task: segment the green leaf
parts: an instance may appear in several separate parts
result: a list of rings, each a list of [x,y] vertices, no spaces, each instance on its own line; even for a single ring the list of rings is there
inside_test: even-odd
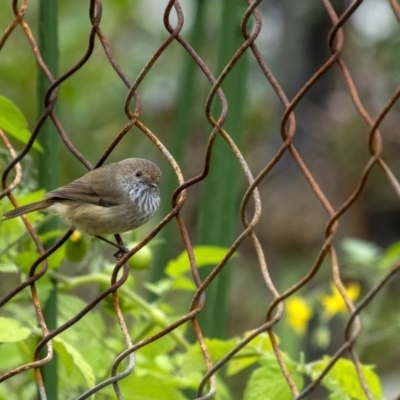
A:
[[[67,247],[63,246],[59,248],[47,258],[48,262],[48,266],[49,270],[53,270],[59,268],[64,260],[65,258],[65,254],[66,248]]]
[[[28,193],[14,193],[18,200],[19,206],[21,206],[38,201],[42,200],[45,192],[45,190],[41,189],[36,191]],[[18,232],[27,232],[25,226],[20,218],[17,218],[9,220],[0,223],[1,230],[2,229],[14,223],[13,227],[14,226],[19,226]],[[29,216],[29,220],[34,223],[43,219],[44,214],[37,212],[26,214]],[[9,203],[4,202],[2,205],[2,213],[11,210],[15,208]]]
[[[18,342],[23,340],[27,338],[31,333],[30,329],[26,328],[27,327],[22,327],[19,321],[10,318],[0,317],[0,342]]]
[[[196,261],[198,267],[203,267],[208,265],[217,264],[219,263],[229,250],[228,248],[213,246],[197,246],[193,248],[194,254]],[[167,266],[165,270],[166,274],[172,277],[176,277],[182,275],[190,270],[190,265],[188,256],[185,250],[175,259],[170,261]]]
[[[173,285],[172,285],[171,289],[180,290],[190,291],[193,292],[195,291],[197,287],[196,286],[192,280],[183,276],[181,277],[179,277],[173,281]]]
[[[0,128],[5,131],[16,139],[25,144],[30,140],[31,134],[27,127],[27,122],[23,114],[13,102],[4,96],[0,96]],[[43,151],[43,150],[39,143],[35,141],[32,147],[39,151]]]
[[[347,238],[342,241],[341,246],[343,250],[348,258],[350,262],[360,266],[370,266],[378,260],[381,256],[382,251],[379,247],[372,243],[367,241],[351,238]]]
[[[251,375],[247,383],[243,399],[246,400],[257,400],[261,399],[266,400],[292,400],[294,397],[280,369],[275,357],[270,357],[263,363],[264,365],[254,371]],[[293,364],[286,363],[288,370],[298,389],[301,390],[303,383],[301,375],[297,373]]]
[[[59,337],[55,337],[52,341],[54,348],[57,352],[61,360],[66,368],[68,374],[71,374],[76,368],[80,371],[86,382],[89,388],[95,385],[95,378],[94,373],[92,368],[83,357],[79,351],[74,347]]]
[[[384,253],[383,257],[379,264],[379,268],[384,271],[385,271],[392,267],[396,263],[400,260],[400,241],[395,242],[395,243],[388,247]]]
[[[175,349],[177,344],[173,338],[169,335],[165,335],[159,339],[150,343],[142,348],[138,351],[138,355],[145,357],[141,359],[146,365],[153,364],[156,357],[167,354],[174,349]],[[146,336],[150,336],[157,333],[159,330],[158,326],[150,329],[146,332]]]
[[[65,335],[69,335],[68,340],[72,339],[77,340],[81,343],[87,341],[100,341],[102,344],[104,340],[105,330],[106,330],[104,320],[101,316],[100,312],[96,310],[92,310],[91,312],[85,315],[85,317],[80,320],[77,326],[79,326],[79,331],[69,330],[65,331]],[[64,293],[60,293],[58,299],[58,312],[62,321],[67,321],[76,316],[87,304],[76,296]]]
[[[16,263],[21,271],[28,273],[29,270],[33,264],[38,258],[40,254],[36,251],[31,251],[25,250],[17,254],[16,261]]]
[[[119,382],[122,393],[125,400],[172,400],[170,399],[179,400],[186,400],[186,398],[173,383],[170,379],[163,379],[147,374],[140,376],[138,374],[132,373],[130,376]]]
[[[33,332],[37,332],[38,325],[37,318],[34,308],[22,306],[21,300],[14,302],[8,303],[7,308],[7,312],[9,312],[13,319],[19,321],[23,321],[23,325],[28,328]],[[28,291],[24,291],[27,292],[18,297],[23,301],[27,299],[31,300],[30,294]],[[45,277],[43,277],[35,283],[37,284],[42,281]],[[42,300],[41,296],[39,300]]]
[[[262,353],[272,351],[273,348],[271,342],[269,335],[266,333],[262,333],[258,335],[245,347],[252,348],[253,348],[257,351]],[[275,334],[274,336],[275,338],[278,344],[279,344],[279,338]],[[249,332],[250,333],[246,333],[246,336],[251,333]]]
[[[21,353],[19,348],[20,344],[25,343],[21,341],[17,343],[2,343],[1,346],[0,369],[2,372],[7,371],[13,369],[16,365],[20,365],[26,361]],[[31,356],[28,361],[28,363],[31,359]],[[1,387],[6,385],[0,385]],[[1,397],[0,395],[0,399],[4,399]],[[6,399],[6,397],[3,398]]]
[[[0,260],[0,272],[5,273],[15,273],[19,272],[17,265],[16,265],[11,261],[10,261],[9,257],[3,256]]]
[[[233,338],[229,340],[225,340],[206,338],[205,341],[206,346],[211,358],[214,363],[218,361],[226,355],[230,351],[240,342],[239,338]]]
[[[272,345],[269,337],[267,333],[263,333],[257,336],[235,355],[228,364],[227,369],[227,376],[231,376],[241,371],[251,365],[259,361],[261,357],[265,356],[268,353],[273,354]]]
[[[323,385],[340,399],[344,399],[349,398],[359,400],[365,399],[365,395],[359,381],[355,366],[351,360],[341,358],[338,360],[325,377],[322,382]],[[362,370],[368,387],[375,399],[383,399],[381,385],[379,379],[372,366],[367,366],[363,365]],[[311,378],[315,379],[330,361],[330,357],[324,357],[322,360],[311,365]]]
[[[351,398],[342,392],[334,392],[336,393],[331,393],[329,396],[329,400],[352,400]]]
[[[226,375],[228,376],[232,376],[240,372],[246,368],[254,364],[259,360],[259,356],[254,354],[250,354],[243,356],[239,356],[240,352],[239,351],[237,358],[235,357],[228,363],[227,368]]]
[[[186,353],[182,359],[181,368],[184,373],[200,372],[204,372],[206,368],[205,362],[198,344],[194,344]],[[205,343],[208,351],[211,357],[212,362],[215,363],[222,358],[239,343],[239,338],[234,338],[226,341],[218,339],[214,339],[206,338]]]
[[[146,282],[144,285],[148,290],[155,294],[159,295],[159,296],[166,292],[170,290],[173,284],[172,280],[168,278],[169,279],[164,278],[166,279],[161,279],[157,282],[153,283]]]
[[[26,228],[20,218],[16,218],[0,223],[0,236],[2,239],[0,242],[0,270],[3,272],[28,272],[32,264],[39,256],[38,252],[33,241],[30,237]],[[44,190],[39,190],[28,194],[18,191],[16,195],[20,205],[23,205],[37,201],[43,198]],[[43,219],[43,215],[39,213],[34,213],[29,215],[30,222],[37,222]],[[6,202],[0,202],[0,214],[12,208],[11,204]]]

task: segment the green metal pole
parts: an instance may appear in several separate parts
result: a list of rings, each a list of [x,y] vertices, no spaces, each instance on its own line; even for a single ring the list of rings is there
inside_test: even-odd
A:
[[[58,9],[58,0],[40,0],[39,5],[39,47],[44,61],[54,77],[58,77],[58,23],[57,19]],[[43,126],[39,135],[39,141],[43,148],[43,154],[41,154],[38,161],[39,181],[39,186],[47,190],[51,190],[58,186],[59,166],[59,138],[56,130],[49,118]],[[53,359],[48,363],[43,366],[41,370],[48,399],[58,399],[57,382],[58,382],[57,365],[57,357],[55,354]],[[47,326],[51,330],[57,328],[57,289],[55,284],[44,308],[44,315]],[[41,70],[39,70],[37,94],[38,92],[38,114],[41,115],[44,109],[44,99],[45,93],[50,84]],[[53,230],[57,228],[55,220],[50,220],[43,229],[47,231]]]
[[[240,176],[240,168],[236,159],[227,145],[221,137],[217,137],[213,152],[209,176],[205,180],[200,213],[199,240],[202,244],[225,246],[230,246],[236,235],[236,230],[240,223],[239,211],[240,201],[239,194]],[[228,100],[228,116],[223,126],[240,148],[244,137],[244,114],[246,99],[247,57],[245,53],[230,72],[221,86]],[[231,275],[228,264],[206,291],[206,305],[198,317],[204,334],[210,337],[225,337],[227,333],[228,311],[228,300]],[[241,0],[224,0],[221,14],[218,71],[222,71],[229,60],[244,41],[241,31],[240,23],[246,9],[246,4]],[[216,97],[214,104],[218,104],[213,109],[214,118],[219,116],[219,101]]]
[[[187,148],[187,144],[192,128],[194,118],[196,102],[192,100],[196,98],[196,73],[201,74],[197,65],[191,57],[187,54],[181,76],[175,115],[171,138],[172,140],[169,147],[177,162],[182,165]],[[196,51],[202,46],[205,41],[205,22],[206,0],[198,0],[196,3],[197,7],[195,14],[194,23],[189,36],[189,42]],[[171,250],[176,247],[170,244],[167,246],[161,246],[156,252],[155,257],[154,270],[152,280],[155,281],[163,277],[165,267],[171,257],[176,256]],[[165,175],[162,186],[165,194],[162,198],[166,200],[161,203],[161,215],[166,215],[171,209],[171,203],[167,196],[179,185],[174,173],[171,168]],[[173,221],[163,229],[161,237],[168,238],[169,241],[178,236],[178,228]]]

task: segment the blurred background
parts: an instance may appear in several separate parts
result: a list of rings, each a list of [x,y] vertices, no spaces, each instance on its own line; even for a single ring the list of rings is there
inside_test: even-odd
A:
[[[310,89],[295,109],[297,128],[293,142],[314,177],[335,209],[339,208],[353,191],[370,156],[368,145],[368,127],[356,111],[339,67],[335,65]],[[263,247],[272,277],[280,293],[297,282],[312,266],[324,240],[328,215],[311,189],[291,156],[287,152],[259,186],[263,208],[261,220],[255,230]],[[205,104],[211,85],[178,42],[173,42],[149,71],[138,90],[142,103],[140,119],[164,144],[178,161],[186,180],[202,172],[208,138],[212,129],[205,115]],[[332,24],[321,1],[262,1],[258,8],[264,23],[256,44],[290,101],[330,56],[327,40]],[[94,52],[86,64],[60,86],[56,112],[73,144],[94,164],[127,121],[124,106],[127,89],[110,65],[98,41]],[[364,0],[344,26],[344,48],[342,56],[351,73],[364,106],[374,119],[399,84],[399,25],[387,0]],[[229,106],[226,131],[234,137],[255,177],[281,147],[280,125],[284,108],[248,49],[233,72],[238,74],[224,82]],[[239,208],[248,183],[226,146],[218,139],[219,161],[212,159],[210,176],[217,185],[223,185],[226,197],[213,198],[213,186],[205,181],[188,189],[188,201],[182,211],[193,244],[209,244],[229,246],[242,230]],[[336,241],[343,282],[358,282],[362,296],[376,278],[369,269],[369,277],[353,268],[342,242],[347,238],[356,238],[370,243],[370,247],[382,251],[397,241],[400,233],[400,214],[399,199],[380,169],[374,168],[360,197],[341,218]],[[130,79],[134,80],[168,34],[162,22],[166,1],[146,0],[115,0],[103,2],[102,28],[118,62]],[[228,13],[224,2],[181,0],[185,21],[181,35],[188,40],[216,77],[243,40],[238,28],[247,5],[243,2]],[[220,334],[225,337],[241,334],[261,324],[272,298],[263,281],[255,252],[248,239],[239,248],[239,257],[229,265],[225,278],[228,283],[227,315]],[[388,326],[399,322],[399,278],[395,277],[387,285],[379,306],[366,324],[368,328],[358,346],[362,363],[376,365],[388,399],[400,393],[397,365],[400,354],[396,332],[385,333]],[[28,42],[18,27],[7,41],[0,55],[0,93],[18,105],[32,129],[37,119],[37,66]],[[287,326],[277,328],[282,348],[296,359],[303,350],[308,360],[333,353],[343,341],[344,317],[337,315],[329,321],[329,336],[325,342],[318,318],[310,318],[306,331],[300,334]],[[65,72],[84,55],[91,26],[86,2],[70,1],[59,3],[60,74]],[[153,160],[161,167],[166,178],[162,187],[163,207],[151,224],[138,230],[138,238],[144,237],[171,208],[171,196],[178,183],[167,160],[138,129],[133,128],[106,161],[111,162],[130,157],[144,157]],[[400,175],[398,128],[400,124],[399,104],[395,104],[382,123],[383,157],[396,177]],[[167,261],[185,249],[176,224],[173,220],[163,234],[164,242],[156,250],[155,263],[145,279],[158,279]],[[317,276],[298,293],[305,298],[330,292],[331,270],[326,261]],[[61,146],[59,183],[64,184],[84,173],[86,168]],[[205,203],[220,215],[228,207],[234,217],[225,229],[225,240],[214,237],[211,231],[214,224],[218,224],[207,210]],[[10,1],[0,0],[0,30],[4,30],[13,18]],[[32,3],[26,18],[31,27],[37,27],[37,7]],[[190,296],[184,294],[175,300],[182,313],[187,312]],[[339,15],[350,3],[346,1],[331,1]],[[0,147],[2,168],[9,162],[4,149]],[[33,177],[38,155],[32,152],[31,164]],[[213,111],[217,117],[220,106],[217,98],[213,104]],[[224,162],[233,164],[231,170],[224,170]],[[230,43],[228,32],[237,42]],[[231,19],[233,28],[226,22]]]

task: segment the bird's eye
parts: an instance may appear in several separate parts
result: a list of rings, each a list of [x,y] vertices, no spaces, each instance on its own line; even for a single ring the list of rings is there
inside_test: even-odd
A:
[[[136,171],[135,174],[136,177],[138,178],[142,176],[142,172],[140,171]]]

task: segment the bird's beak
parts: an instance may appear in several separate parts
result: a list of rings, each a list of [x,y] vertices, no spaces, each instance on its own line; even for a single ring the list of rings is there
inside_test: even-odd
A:
[[[148,182],[148,184],[147,182],[148,186],[155,188],[159,187],[158,186],[158,184],[154,182]]]

